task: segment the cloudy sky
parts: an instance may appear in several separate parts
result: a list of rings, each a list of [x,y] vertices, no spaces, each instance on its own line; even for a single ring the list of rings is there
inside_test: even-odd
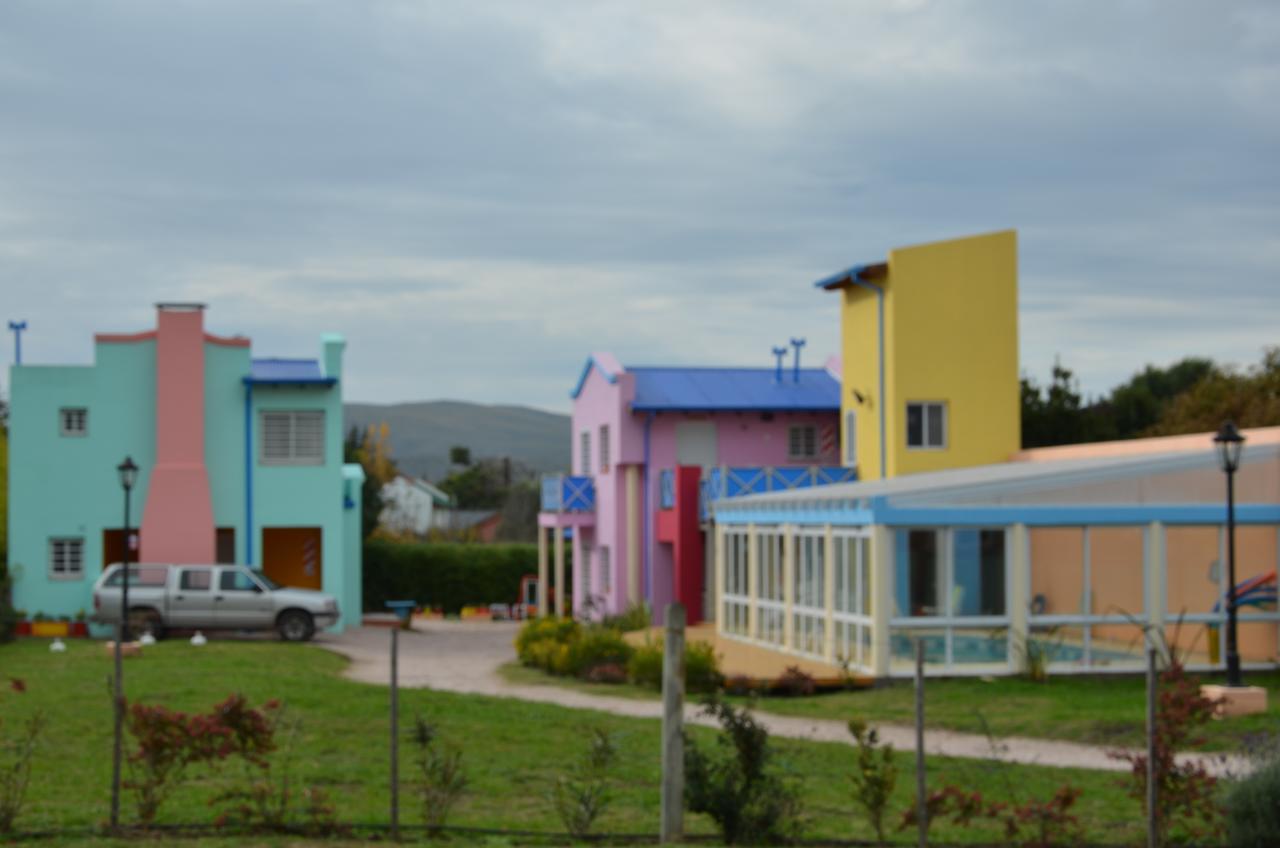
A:
[[[837,298],[813,291],[811,281],[896,246],[1013,226],[1020,231],[1021,369],[1043,381],[1056,354],[1078,374],[1087,393],[1104,392],[1146,362],[1164,364],[1191,353],[1247,364],[1280,339],[1280,5],[1274,3],[1136,2],[551,2],[57,2],[2,0],[0,25],[0,319],[27,318],[27,362],[89,362],[92,332],[145,329],[156,300],[205,301],[211,330],[252,335],[257,355],[314,355],[322,330],[348,336],[348,400],[383,402],[448,397],[568,410],[567,392],[589,350],[611,349],[626,363],[770,364],[769,347],[805,335],[811,361],[838,347]]]

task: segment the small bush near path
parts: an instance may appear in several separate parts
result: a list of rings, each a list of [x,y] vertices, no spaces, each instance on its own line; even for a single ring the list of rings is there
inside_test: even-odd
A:
[[[612,799],[609,773],[617,758],[617,749],[612,735],[609,731],[596,727],[588,733],[588,749],[570,774],[558,776],[553,791],[553,801],[558,815],[566,830],[573,836],[580,839],[590,835],[594,824],[607,808]]]
[[[889,804],[897,782],[897,772],[891,744],[881,744],[876,730],[860,720],[849,720],[848,728],[855,741],[856,751],[856,762],[854,771],[851,777],[855,802],[862,808],[875,833],[877,842],[883,845],[885,841],[885,823]]]
[[[782,777],[772,766],[768,732],[745,708],[737,708],[716,699],[706,703],[705,712],[718,720],[723,732],[717,736],[714,753],[709,753],[690,739],[685,742],[685,804],[690,811],[707,814],[715,821],[725,844],[786,842],[799,836],[802,825],[800,792],[796,785]]]
[[[1230,789],[1226,800],[1228,837],[1231,848],[1258,848],[1274,844],[1280,837],[1280,759],[1263,767],[1240,781]]]
[[[27,796],[37,745],[46,723],[46,717],[44,711],[37,711],[14,730],[8,730],[0,717],[0,834],[10,832],[23,808]],[[26,692],[26,682],[20,678],[9,678],[6,682],[10,695],[21,695]]]
[[[430,828],[438,829],[445,825],[450,814],[465,792],[468,781],[462,766],[462,750],[456,746],[440,742],[437,726],[417,715],[411,737],[417,751],[417,764],[419,772],[419,790],[422,806],[424,823]]]

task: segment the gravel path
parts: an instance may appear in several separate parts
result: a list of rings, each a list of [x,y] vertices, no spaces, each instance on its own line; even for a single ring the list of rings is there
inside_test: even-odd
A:
[[[460,693],[505,697],[640,718],[661,718],[661,702],[596,695],[555,686],[520,685],[507,682],[497,673],[500,666],[515,659],[513,641],[519,625],[511,622],[429,621],[415,622],[414,631],[400,632],[399,685],[408,688],[427,688]],[[1128,771],[1128,765],[1107,756],[1108,748],[1038,738],[1002,737],[995,751],[986,736],[928,728],[924,747],[929,755],[1001,760],[1005,762],[1111,771]],[[318,639],[316,645],[348,657],[352,661],[344,675],[359,682],[387,685],[389,678],[389,632],[384,628],[361,628]],[[783,737],[850,744],[852,739],[842,721],[776,715],[758,710],[755,716],[773,734]],[[902,751],[915,751],[914,729],[908,726],[886,724],[876,726],[882,739]],[[1200,759],[1213,774],[1240,773],[1248,768],[1243,760],[1218,756],[1187,756],[1179,759]],[[686,722],[713,726],[714,721],[702,715],[697,705],[686,705]]]

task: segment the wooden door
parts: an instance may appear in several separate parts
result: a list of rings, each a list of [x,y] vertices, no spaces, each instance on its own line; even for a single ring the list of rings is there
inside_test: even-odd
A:
[[[322,589],[322,527],[270,527],[262,530],[262,563],[265,574],[282,585],[317,590]]]

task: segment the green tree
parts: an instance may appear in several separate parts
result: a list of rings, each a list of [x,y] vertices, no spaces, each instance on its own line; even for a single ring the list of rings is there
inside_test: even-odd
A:
[[[1100,427],[1084,404],[1072,371],[1055,362],[1050,385],[1044,390],[1028,377],[1023,377],[1020,382],[1022,415],[1022,443],[1025,448],[1070,444],[1097,439]]]
[[[1214,431],[1226,420],[1233,420],[1240,428],[1280,425],[1280,347],[1266,348],[1260,363],[1245,370],[1215,368],[1169,403],[1156,423],[1148,432],[1153,435],[1170,435]]]
[[[1174,399],[1190,389],[1202,380],[1216,373],[1214,363],[1207,358],[1187,357],[1165,368],[1149,365],[1112,391],[1108,397],[1096,404],[1097,417],[1108,420],[1113,438],[1126,439],[1142,436],[1155,426]]]
[[[439,484],[439,488],[453,496],[459,509],[497,509],[502,507],[507,495],[507,487],[502,463],[497,460],[485,459],[474,463],[448,476]]]
[[[362,535],[366,540],[376,530],[384,504],[381,494],[382,487],[396,477],[397,469],[391,457],[388,425],[383,423],[377,426],[371,425],[363,431],[353,426],[350,430],[344,443],[344,462],[361,464],[365,475],[365,480],[362,487]]]

